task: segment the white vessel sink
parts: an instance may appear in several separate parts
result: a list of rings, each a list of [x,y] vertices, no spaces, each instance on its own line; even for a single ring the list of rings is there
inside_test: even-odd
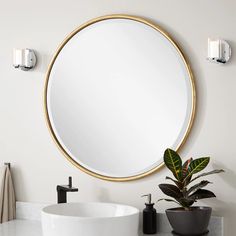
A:
[[[57,204],[48,206],[42,209],[42,227],[44,236],[112,236],[138,236],[139,213],[138,209],[133,207],[124,205],[108,203],[66,203],[64,204]]]

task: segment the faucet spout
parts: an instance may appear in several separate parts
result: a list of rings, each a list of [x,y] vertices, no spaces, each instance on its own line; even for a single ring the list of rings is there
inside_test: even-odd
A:
[[[58,205],[60,203],[67,203],[67,192],[78,192],[78,188],[72,187],[72,177],[69,177],[69,184],[67,185],[57,185],[57,201]]]

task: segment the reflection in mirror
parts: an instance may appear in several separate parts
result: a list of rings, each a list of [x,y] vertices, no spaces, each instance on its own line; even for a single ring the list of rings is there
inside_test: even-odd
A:
[[[193,80],[190,70],[180,50],[169,36],[156,26],[142,19],[134,17],[113,15],[96,19],[80,27],[67,37],[58,50],[49,67],[45,89],[45,108],[49,127],[54,139],[62,151],[71,162],[89,174],[103,179],[119,181],[128,180],[139,178],[151,173],[160,167],[162,163],[163,152],[167,147],[177,150],[185,140],[191,127],[195,108],[195,92]]]

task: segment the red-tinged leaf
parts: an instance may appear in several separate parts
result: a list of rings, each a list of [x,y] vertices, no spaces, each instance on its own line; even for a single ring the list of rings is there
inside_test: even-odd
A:
[[[182,189],[183,187],[183,183],[179,181],[173,179],[173,178],[166,176],[166,179],[173,181],[179,189]]]
[[[174,202],[179,205],[181,204],[179,202],[172,199],[161,198],[163,199],[159,199],[157,202],[165,200],[165,201],[170,202]]]
[[[184,164],[183,163],[182,172],[183,178],[185,178],[188,172],[188,169],[190,164],[193,159],[191,158],[187,160],[186,160]]]
[[[199,189],[191,195],[188,197],[194,200],[195,201],[199,199],[211,198],[216,197],[214,193],[208,190],[204,189]]]
[[[174,185],[170,184],[159,184],[159,188],[161,189],[163,193],[167,195],[176,199],[177,199],[183,196],[184,195],[180,192],[179,188]]]
[[[194,204],[195,200],[188,198],[182,198],[178,199],[178,201],[181,205],[182,206],[185,208],[188,208]]]
[[[218,169],[208,172],[203,173],[192,179],[191,182],[201,177],[213,174],[221,173],[222,172],[226,172],[222,169]]]
[[[187,191],[187,195],[191,194],[191,193],[195,192],[200,189],[204,187],[210,183],[211,183],[211,182],[203,180],[204,181],[202,181],[199,183],[194,185]]]

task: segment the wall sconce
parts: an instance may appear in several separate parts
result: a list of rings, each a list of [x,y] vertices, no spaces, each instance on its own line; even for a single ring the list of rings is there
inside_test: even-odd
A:
[[[37,59],[36,60],[36,56],[33,50],[31,49],[13,49],[13,66],[22,70],[27,71],[35,67]]]
[[[225,40],[217,39],[212,39],[208,38],[208,55],[207,59],[212,62],[214,62],[220,64],[224,64],[229,61],[229,60],[231,57],[231,48],[229,44]]]

